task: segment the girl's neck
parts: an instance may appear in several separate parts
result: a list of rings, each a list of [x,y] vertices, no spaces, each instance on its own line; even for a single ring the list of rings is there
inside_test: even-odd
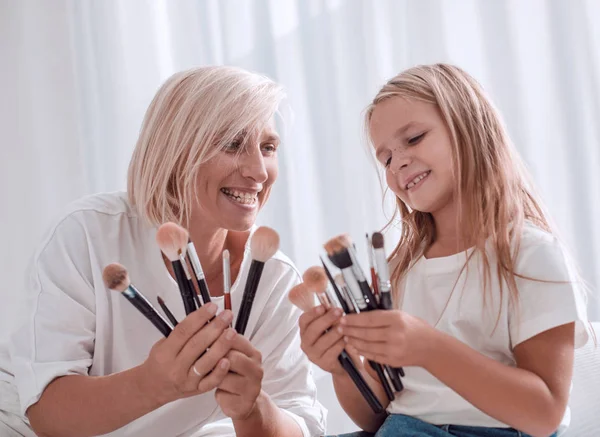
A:
[[[475,243],[475,239],[471,233],[467,232],[462,228],[466,222],[465,218],[459,219],[459,211],[454,203],[445,208],[432,214],[435,228],[435,235],[432,244],[425,250],[425,258],[434,258],[448,256],[463,252],[472,247]]]

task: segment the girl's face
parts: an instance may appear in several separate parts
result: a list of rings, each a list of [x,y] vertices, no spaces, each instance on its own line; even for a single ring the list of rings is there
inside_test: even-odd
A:
[[[450,133],[436,106],[429,103],[397,97],[393,97],[376,104],[370,122],[370,133],[378,161],[385,166],[387,184],[397,197],[413,210],[435,214],[453,205],[455,181],[453,174],[452,146]]]
[[[256,135],[241,135],[230,144],[227,150],[221,151],[213,158],[200,167],[196,181],[198,193],[196,205],[192,213],[195,220],[203,221],[208,225],[235,231],[246,231],[255,223],[257,214],[266,202],[278,174],[277,148],[279,144],[279,138],[272,122]]]

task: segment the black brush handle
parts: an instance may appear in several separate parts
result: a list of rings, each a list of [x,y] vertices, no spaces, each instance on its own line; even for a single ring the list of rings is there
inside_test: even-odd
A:
[[[152,306],[143,298],[139,292],[135,291],[133,296],[123,293],[130,303],[143,315],[166,337],[168,337],[172,331],[171,327],[162,318]]]
[[[350,356],[349,356],[345,350],[338,356],[338,360],[343,368],[350,377],[361,394],[373,411],[374,413],[379,414],[383,412],[384,408],[374,393],[356,367]]]
[[[189,282],[186,275],[182,264],[180,260],[171,261],[176,278],[186,314],[187,316],[196,310],[196,304],[194,300],[193,294],[189,287]]]
[[[188,289],[191,290],[192,296],[193,296],[196,307],[196,309],[201,308],[202,304],[199,297],[192,279],[188,279]]]
[[[394,387],[396,391],[400,391],[404,388],[400,378],[405,376],[404,370],[400,367],[401,368],[392,368],[390,374]],[[387,310],[391,310],[393,307],[391,294],[388,290],[380,293],[380,309]]]
[[[201,296],[204,304],[211,302],[211,298],[206,281],[204,280],[206,279],[197,279],[197,282],[200,293]]]
[[[357,281],[361,290],[364,299],[367,306],[365,311],[369,311],[373,310],[378,309],[378,305],[374,295],[367,281]]]
[[[173,325],[173,326],[177,326],[178,325],[178,321],[170,310],[165,303],[159,301],[159,305],[160,305],[163,311],[167,317]]]
[[[382,365],[373,361],[369,360],[370,366],[374,369],[377,374],[380,381],[383,387],[387,397],[390,401],[394,401],[395,397],[394,393],[387,380]]]
[[[253,260],[250,267],[248,276],[243,295],[239,313],[236,320],[235,329],[238,334],[244,335],[250,315],[251,310],[258,286],[265,263],[259,261]]]

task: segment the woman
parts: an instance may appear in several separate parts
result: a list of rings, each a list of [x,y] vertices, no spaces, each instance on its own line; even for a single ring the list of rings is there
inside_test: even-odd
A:
[[[244,339],[229,327],[234,314],[223,309],[222,250],[230,250],[233,310],[238,310],[251,259],[248,243],[258,212],[267,200],[278,173],[277,152],[279,141],[272,119],[283,95],[280,87],[267,78],[232,67],[207,67],[176,73],[161,87],[148,109],[129,168],[127,193],[113,193],[90,196],[75,203],[48,234],[35,256],[24,295],[24,316],[12,339],[11,364],[23,414],[28,418],[34,431],[43,436],[77,437],[98,435],[133,436],[310,436],[323,434],[325,410],[318,403],[308,361],[300,352],[296,312],[286,298],[286,291],[301,280],[293,264],[280,251],[266,263]],[[188,229],[202,263],[213,302],[186,317],[172,273],[155,242],[157,226],[168,221],[176,221]],[[166,340],[119,294],[106,289],[101,278],[103,267],[115,261],[127,266],[132,283],[154,303],[159,294],[181,322]]]

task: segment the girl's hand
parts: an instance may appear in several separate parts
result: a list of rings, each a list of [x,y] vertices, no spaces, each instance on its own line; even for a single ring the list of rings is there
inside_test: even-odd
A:
[[[377,310],[356,314],[350,314],[342,318],[337,329],[339,333],[343,335],[349,352],[356,353],[370,360],[395,367],[410,366],[416,366],[425,367],[430,355],[432,341],[437,331],[424,321],[399,310]]]
[[[299,321],[301,341],[301,349],[307,356],[309,360],[321,368],[321,369],[334,375],[343,375],[344,371],[338,360],[338,357],[344,348],[345,345],[340,332],[334,328],[342,316],[342,310],[337,308],[326,311],[323,306],[317,306],[306,312],[300,317]],[[359,367],[360,361],[355,363]]]

